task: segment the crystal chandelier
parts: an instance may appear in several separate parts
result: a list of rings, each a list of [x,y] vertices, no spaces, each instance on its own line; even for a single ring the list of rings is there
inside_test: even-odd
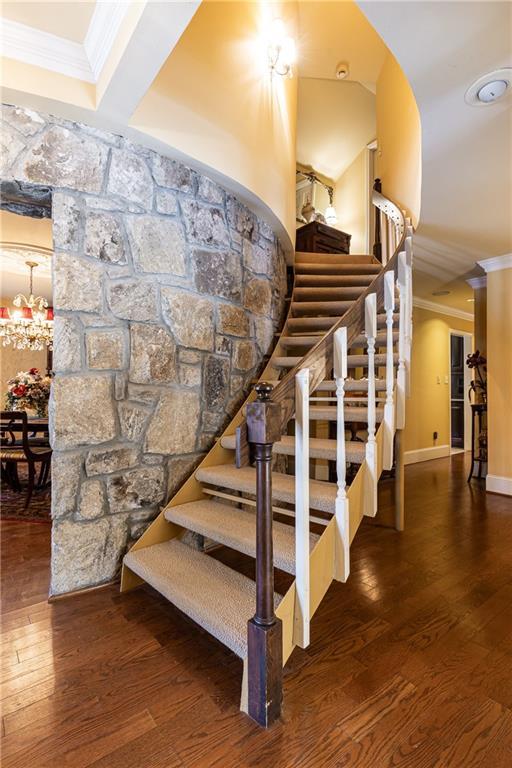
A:
[[[46,348],[53,349],[53,308],[48,306],[47,300],[40,296],[33,296],[33,270],[39,265],[35,262],[27,260],[26,264],[30,270],[30,290],[28,298],[21,293],[17,294],[13,300],[14,309],[11,313],[7,307],[0,307],[0,336],[3,346],[11,346],[16,349],[37,351]]]

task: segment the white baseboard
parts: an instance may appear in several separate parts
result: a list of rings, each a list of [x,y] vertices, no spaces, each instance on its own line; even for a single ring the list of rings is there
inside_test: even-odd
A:
[[[417,463],[429,460],[441,458],[450,456],[451,452],[450,446],[446,444],[447,445],[434,446],[426,448],[408,451],[404,452],[404,463],[405,465]]]
[[[486,491],[506,495],[512,496],[512,478],[493,475],[488,474],[486,477]]]

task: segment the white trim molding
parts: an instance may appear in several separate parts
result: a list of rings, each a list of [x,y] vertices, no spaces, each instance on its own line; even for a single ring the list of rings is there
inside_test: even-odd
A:
[[[94,83],[94,76],[83,45],[79,43],[45,32],[23,24],[6,19],[2,19],[0,29],[2,40],[2,55],[25,63],[43,68],[87,82]]]
[[[486,479],[486,491],[488,492],[512,496],[512,478],[487,474]]]
[[[406,451],[404,454],[404,464],[407,465],[435,459],[447,457],[451,455],[451,449],[449,445],[445,444],[446,445],[434,446],[421,449]]]
[[[2,56],[46,69],[93,84],[97,83],[104,65],[109,55],[123,21],[130,8],[130,4],[122,2],[97,2],[83,44],[7,19],[2,19],[0,29],[2,40]]]
[[[459,318],[470,322],[474,322],[474,314],[452,307],[434,302],[415,296],[413,298],[413,306],[430,311],[445,315]]]
[[[487,285],[487,275],[479,276],[467,279],[466,281],[474,290],[486,287]]]
[[[504,255],[483,260],[477,262],[479,265],[486,273],[503,270],[503,269],[512,268],[512,253],[508,254],[504,254]]]

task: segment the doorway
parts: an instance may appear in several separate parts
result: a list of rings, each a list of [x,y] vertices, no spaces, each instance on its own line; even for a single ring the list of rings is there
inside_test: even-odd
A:
[[[450,335],[450,372],[449,376],[450,396],[450,444],[452,452],[470,450],[471,430],[470,420],[471,412],[468,393],[471,376],[470,372],[465,363],[467,356],[472,351],[472,334],[451,330]]]

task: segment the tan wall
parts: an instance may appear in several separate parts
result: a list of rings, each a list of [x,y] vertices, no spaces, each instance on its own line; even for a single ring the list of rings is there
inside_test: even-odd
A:
[[[512,484],[512,268],[487,273],[487,348],[488,370],[488,437],[489,455],[488,474],[501,478],[507,478]]]
[[[385,61],[377,83],[376,101],[378,150],[377,155],[377,175],[382,179],[383,193],[409,211],[415,227],[419,221],[421,198],[421,126],[419,112],[413,92],[400,66],[390,52]]]
[[[335,190],[335,208],[339,219],[336,227],[352,235],[351,244],[351,252],[355,254],[362,254],[366,252],[367,204],[368,185],[366,177],[367,170],[365,154],[367,150],[363,150],[336,183]]]
[[[475,340],[475,350],[478,349],[483,356],[487,358],[487,286],[474,289]]]
[[[419,450],[435,446],[448,445],[450,441],[450,413],[449,386],[445,381],[450,372],[450,329],[473,333],[473,323],[454,317],[415,307],[413,313],[413,336],[411,370],[411,395],[406,404],[406,426],[404,432],[404,445],[405,451]],[[438,431],[438,440],[433,441],[433,431]],[[437,383],[438,375],[441,383]]]
[[[297,76],[290,79],[277,76],[271,82],[262,41],[263,34],[271,18],[279,14],[288,26],[290,34],[296,39],[297,3],[276,4],[271,9],[261,2],[207,2],[202,4],[133,116],[130,124],[238,182],[257,196],[274,212],[293,241],[295,230],[295,135],[297,99]]]

